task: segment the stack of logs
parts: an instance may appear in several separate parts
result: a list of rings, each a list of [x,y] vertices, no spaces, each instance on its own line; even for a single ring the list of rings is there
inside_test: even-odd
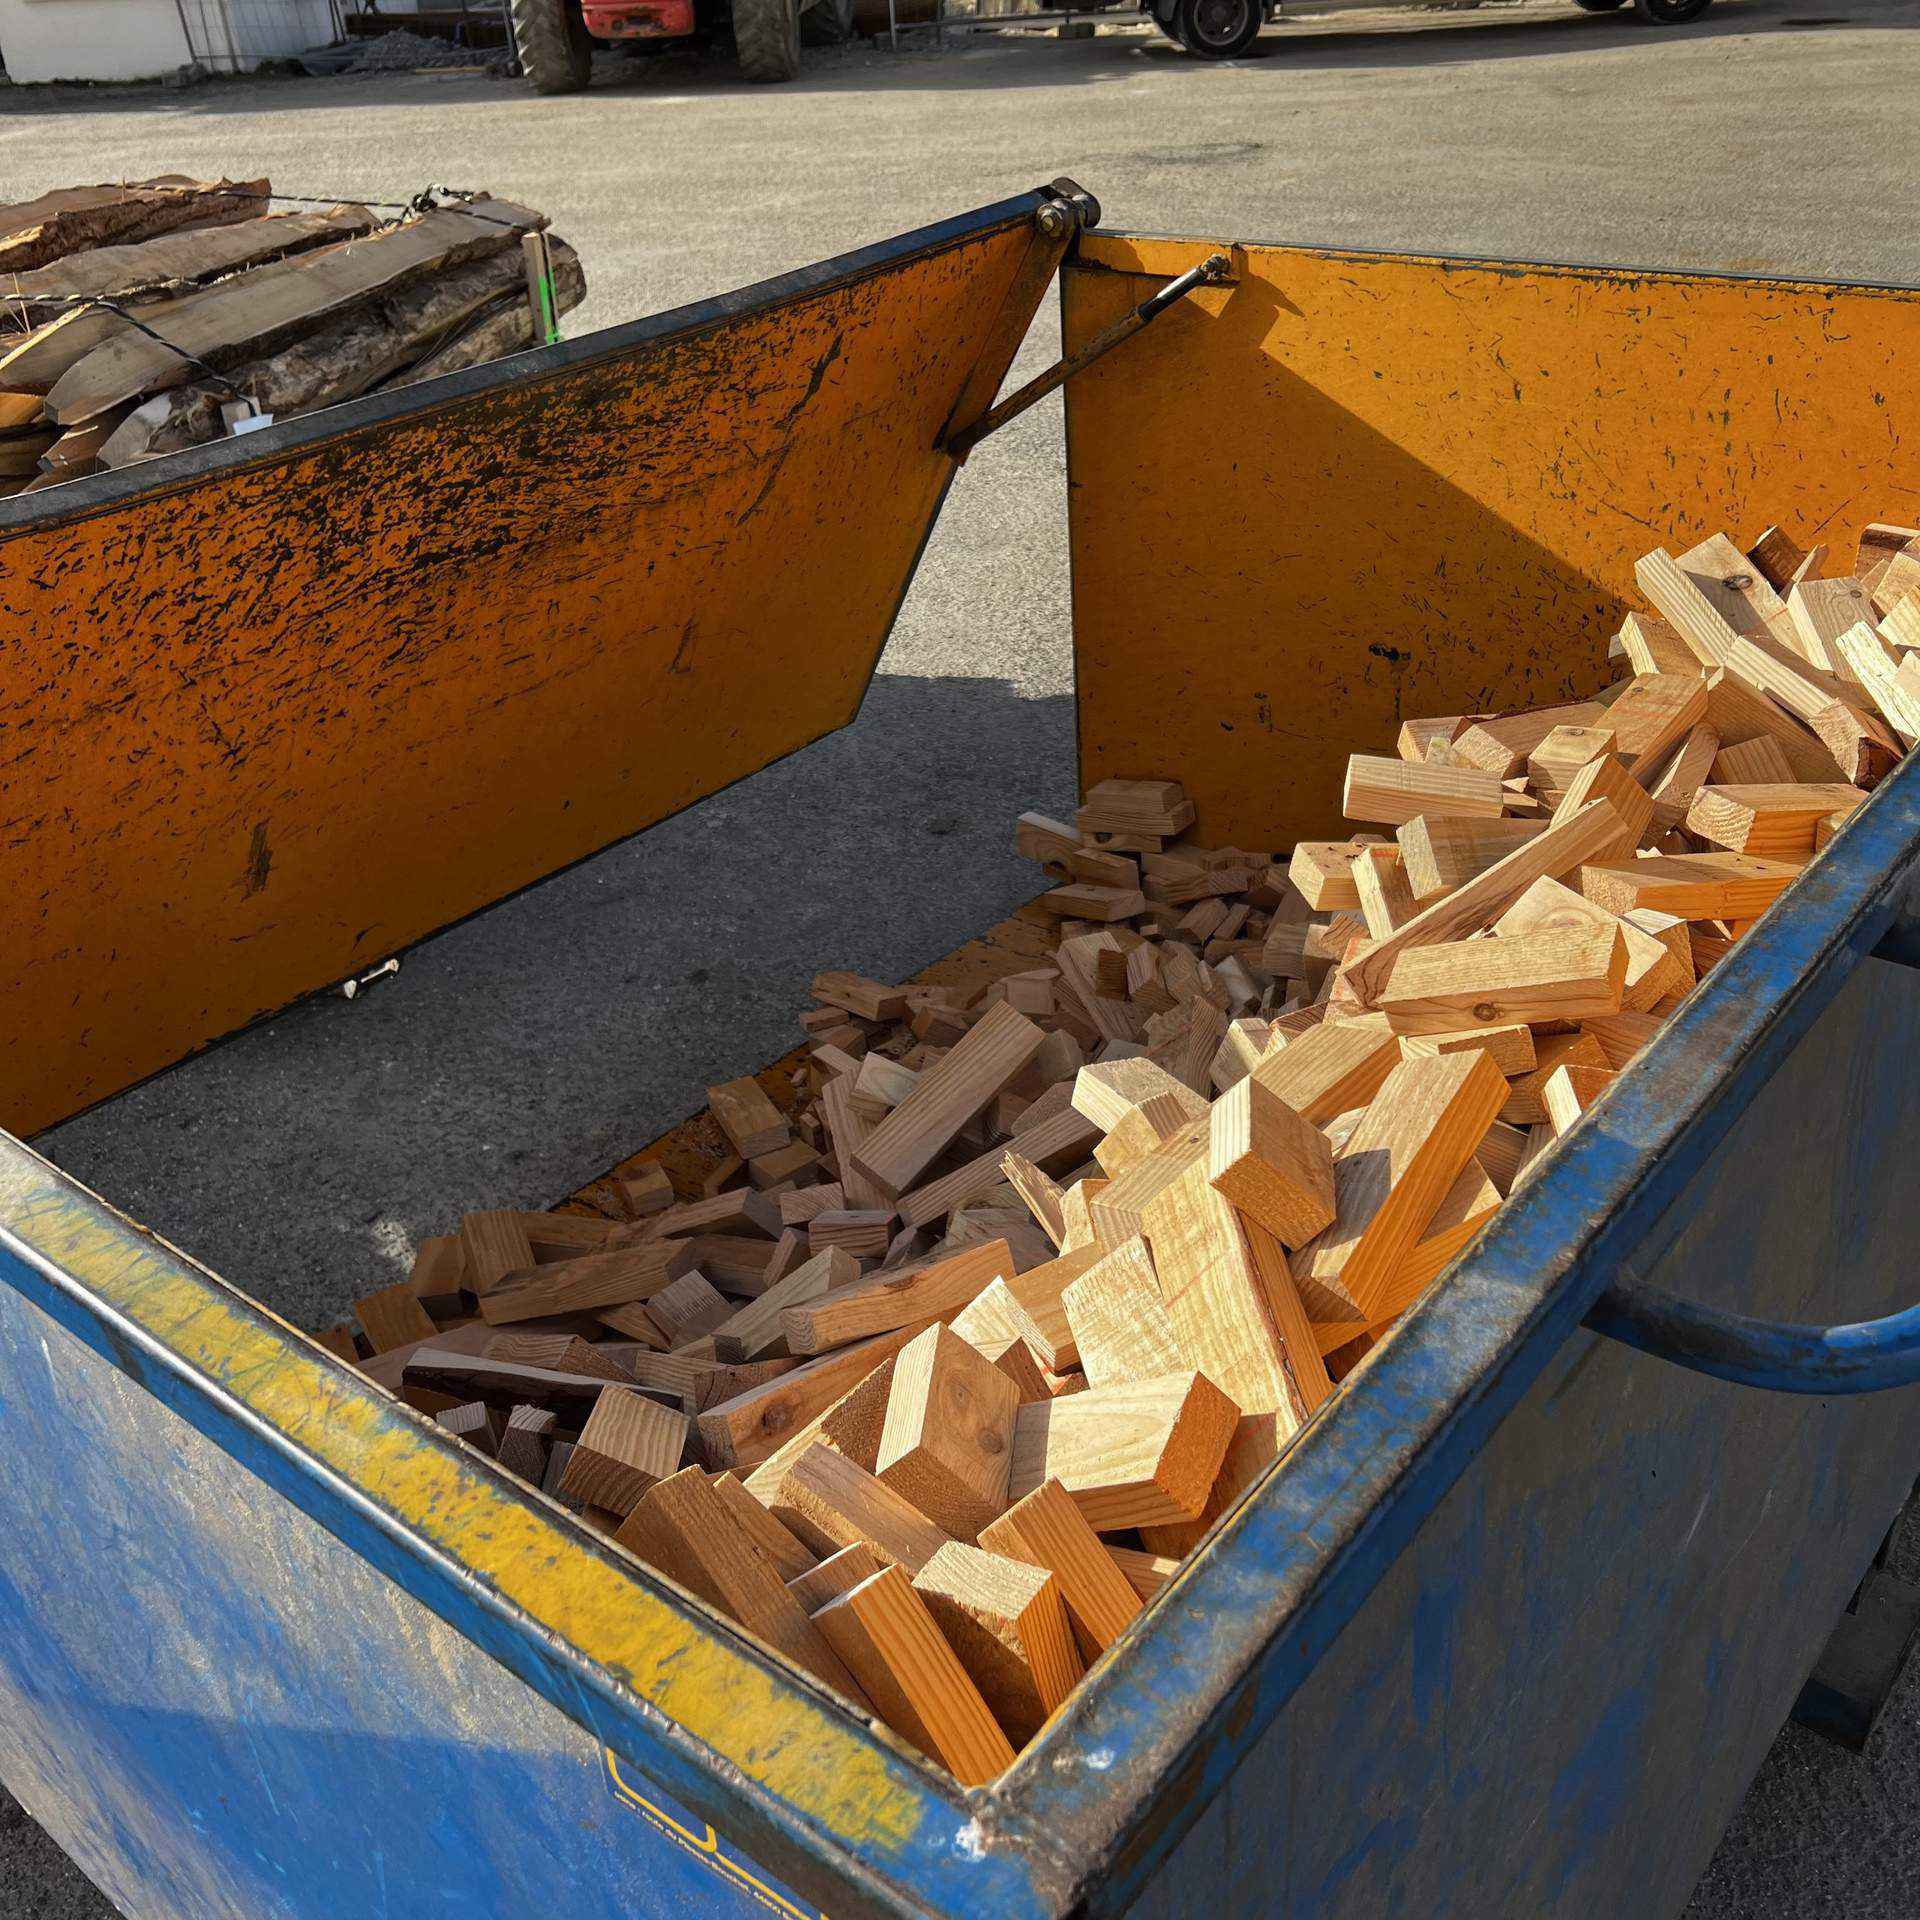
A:
[[[35,489],[223,436],[251,418],[284,417],[497,358],[544,339],[529,279],[544,275],[553,318],[579,304],[586,287],[577,254],[545,233],[545,216],[483,195],[409,212],[397,221],[349,203],[273,213],[268,180],[203,182],[169,176],[141,182],[61,190],[0,210],[0,495]]]
[[[1009,1764],[1227,1505],[1251,1484],[1797,874],[1920,733],[1920,529],[1870,527],[1851,577],[1831,578],[1775,530],[1744,551],[1722,535],[1638,569],[1652,613],[1629,615],[1614,646],[1625,673],[1589,698],[1534,710],[1407,720],[1392,753],[1354,755],[1345,786],[1352,837],[1271,851],[1198,843],[1193,804],[1172,780],[1105,780],[1069,824],[1025,815],[1016,840],[1059,883],[1036,904],[1058,927],[1052,957],[971,994],[824,972],[815,980],[794,1107],[749,1078],[709,1089],[709,1109],[732,1150],[695,1196],[644,1159],[604,1184],[624,1217],[484,1212],[423,1247],[412,1279],[358,1303],[366,1347],[335,1329],[336,1349],[954,1772],[979,1783]]]

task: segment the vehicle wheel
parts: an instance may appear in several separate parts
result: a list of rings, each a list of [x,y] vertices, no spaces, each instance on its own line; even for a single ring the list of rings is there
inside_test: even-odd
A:
[[[1626,0],[1574,0],[1575,4],[1583,10],[1594,13],[1603,13],[1617,10],[1626,4]]]
[[[1643,20],[1654,25],[1682,24],[1697,18],[1706,10],[1711,0],[1635,0],[1636,9]]]
[[[732,16],[737,59],[742,75],[752,81],[769,84],[795,78],[800,70],[800,42],[798,0],[733,0]]]
[[[800,15],[800,35],[805,44],[819,46],[847,44],[855,35],[855,0],[816,0]]]
[[[515,51],[524,75],[538,94],[552,95],[582,90],[589,84],[593,43],[585,28],[579,0],[510,0],[510,17]]]
[[[1233,58],[1243,52],[1257,36],[1263,23],[1262,0],[1179,0],[1174,15],[1174,35],[1187,50],[1202,57],[1218,59]]]
[[[1177,0],[1155,0],[1150,12],[1155,24],[1166,37],[1177,45],[1184,45],[1181,39],[1177,19]]]

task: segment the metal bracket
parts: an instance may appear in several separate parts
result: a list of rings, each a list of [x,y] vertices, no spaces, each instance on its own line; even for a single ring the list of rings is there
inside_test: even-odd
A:
[[[958,462],[962,462],[980,442],[1148,325],[1162,313],[1201,286],[1231,282],[1231,262],[1226,254],[1214,253],[1196,267],[1170,281],[1138,307],[1099,333],[1077,352],[1065,358],[986,411],[975,422],[946,435],[941,445]]]

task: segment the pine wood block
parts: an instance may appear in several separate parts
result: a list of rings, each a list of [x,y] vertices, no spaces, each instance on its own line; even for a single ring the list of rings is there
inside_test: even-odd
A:
[[[805,1671],[865,1709],[868,1698],[764,1554],[755,1533],[742,1523],[740,1512],[697,1468],[686,1468],[651,1487],[633,1507],[615,1535],[615,1541],[745,1628]]]
[[[429,1316],[450,1317],[462,1311],[462,1296],[468,1285],[464,1246],[458,1235],[426,1237],[419,1245],[406,1285]]]
[[[1848,673],[1848,669],[1834,641],[1845,630],[1863,622],[1871,630],[1878,616],[1869,594],[1856,578],[1808,580],[1790,588],[1784,598],[1794,642],[1809,664],[1826,672]]]
[[[1807,724],[1833,756],[1846,783],[1871,787],[1890,773],[1900,757],[1901,748],[1891,744],[1889,730],[1867,711],[1869,703],[1861,689],[1856,700],[1834,700],[1814,713]]]
[[[1075,1077],[1071,1097],[1072,1108],[1103,1132],[1109,1132],[1132,1111],[1146,1109],[1155,1116],[1159,1137],[1166,1138],[1182,1123],[1205,1116],[1208,1101],[1174,1078],[1148,1057],[1136,1057],[1102,1061],[1081,1067]]]
[[[499,1360],[488,1354],[454,1349],[437,1342],[445,1340],[444,1333],[434,1342],[423,1342],[368,1363],[369,1370],[381,1360],[404,1360],[401,1383],[408,1389],[422,1387],[508,1403],[515,1401],[577,1405],[592,1402],[609,1384],[603,1370],[575,1373]]]
[[[1002,1157],[1001,1166],[1007,1184],[1013,1188],[1056,1250],[1062,1246],[1065,1234],[1064,1193],[1059,1184],[1046,1172],[1022,1154],[1008,1150]]]
[[[952,1332],[990,1357],[1015,1341],[1033,1345],[1038,1353],[1046,1343],[1043,1334],[1004,1280],[996,1277],[948,1323]]]
[[[838,1007],[862,1019],[874,1021],[890,1021],[902,1017],[908,1010],[910,996],[906,989],[897,988],[856,973],[844,971],[825,971],[815,975],[811,989],[814,998],[830,1006]],[[1073,836],[1062,826],[1057,831],[1072,842]]]
[[[1903,745],[1910,748],[1920,737],[1920,681],[1903,678],[1904,656],[1867,621],[1843,629],[1832,642],[1842,663],[1862,687]]]
[[[897,1272],[872,1275],[783,1310],[780,1326],[789,1351],[797,1355],[813,1354],[896,1329],[920,1329],[929,1321],[953,1316],[993,1280],[1011,1272],[1014,1264],[1007,1240],[997,1238],[965,1248],[947,1257]]]
[[[1646,1046],[1665,1023],[1665,1016],[1642,1011],[1623,1010],[1620,1014],[1592,1019],[1582,1024],[1582,1034],[1599,1043],[1605,1063],[1617,1071],[1625,1066]]]
[[[1513,1127],[1545,1122],[1544,1085],[1553,1072],[1564,1063],[1604,1068],[1610,1064],[1606,1050],[1594,1033],[1584,1030],[1572,1033],[1536,1035],[1537,1064],[1534,1071],[1512,1081],[1498,1118]],[[1625,1018],[1622,1014],[1592,1019],[1593,1027]]]
[[[1403,721],[1396,738],[1396,752],[1401,760],[1419,765],[1428,759],[1430,743],[1449,745],[1477,716],[1456,715],[1434,718],[1420,718]]]
[[[1479,1049],[1488,1053],[1501,1073],[1510,1076],[1532,1071],[1536,1060],[1534,1039],[1531,1029],[1523,1023],[1454,1029],[1436,1033],[1401,1036],[1402,1058],[1427,1058]]]
[[[1719,737],[1723,749],[1765,735],[1781,748],[1794,779],[1813,781],[1842,779],[1842,771],[1832,752],[1805,726],[1760,692],[1723,668],[1708,675],[1709,703],[1707,723]]]
[[[1636,675],[1698,673],[1700,658],[1668,621],[1651,614],[1632,612],[1627,615],[1617,635],[1620,645]]]
[[[1178,1133],[1112,1180],[1090,1203],[1091,1220],[1098,1245],[1110,1248],[1140,1233],[1146,1205],[1190,1166],[1204,1162],[1208,1148],[1209,1122],[1203,1115],[1185,1123]]]
[[[1412,917],[1416,909],[1411,887],[1404,871],[1401,855],[1397,845],[1365,848],[1354,860],[1353,879],[1369,934],[1376,938],[1383,937]]]
[[[1014,1760],[1011,1744],[907,1575],[898,1566],[887,1568],[823,1605],[812,1618],[835,1652],[860,1683],[881,1719],[903,1739],[942,1765],[964,1786],[990,1782]]]
[[[1048,1571],[1057,1582],[1081,1658],[1089,1664],[1117,1640],[1140,1610],[1142,1597],[1088,1523],[1074,1499],[1057,1480],[1045,1481],[982,1531],[980,1544],[992,1552]]]
[[[1422,1238],[1402,1261],[1385,1290],[1374,1326],[1382,1325],[1404,1312],[1466,1247],[1499,1206],[1503,1195],[1476,1155],[1452,1184]],[[1595,1069],[1573,1069],[1578,1072],[1591,1072]]]
[[[1178,1571],[1179,1561],[1177,1557],[1158,1554],[1140,1549],[1107,1544],[1104,1549],[1144,1604],[1153,1600]]]
[[[1056,1372],[1078,1365],[1077,1350],[1063,1304],[1064,1289],[1089,1269],[1107,1251],[1103,1242],[1093,1241],[1017,1274],[1004,1276],[1006,1287],[1027,1318],[1021,1334],[1033,1342],[1045,1365]],[[1080,1188],[1070,1190],[1070,1199]]]
[[[1467,766],[1413,766],[1394,758],[1356,754],[1349,759],[1343,791],[1342,812],[1349,819],[1395,825],[1420,815],[1499,818],[1505,806],[1498,775]]]
[[[791,1227],[805,1228],[818,1213],[842,1209],[846,1204],[846,1195],[841,1182],[822,1182],[814,1187],[781,1193],[776,1198],[784,1232]]]
[[[1678,968],[1666,944],[1656,936],[1598,906],[1559,881],[1540,880],[1494,923],[1493,933],[1504,937],[1615,928],[1625,947],[1626,963],[1621,997],[1623,1006],[1645,1006],[1677,987],[1691,984],[1691,968]],[[1509,1073],[1530,1071],[1532,1060],[1522,1065],[1502,1068]]]
[[[1401,955],[1414,949],[1460,940],[1488,925],[1540,877],[1560,878],[1593,857],[1596,848],[1615,844],[1626,826],[1611,801],[1596,797],[1569,818],[1552,822],[1545,831],[1418,913],[1414,918],[1341,968],[1336,985],[1359,1011],[1374,1006]]]
[[[1605,710],[1596,703],[1580,703],[1493,716],[1476,721],[1453,740],[1448,753],[1453,766],[1486,771],[1503,780],[1522,774],[1530,754],[1556,729],[1606,725]]]
[[[1799,865],[1739,853],[1729,852],[1693,855],[1660,855],[1620,865],[1583,866],[1580,873],[1581,892],[1616,914],[1646,906],[1687,919],[1749,919],[1757,917],[1799,875]]]
[[[1527,757],[1527,785],[1551,806],[1563,795],[1573,774],[1598,757],[1615,749],[1616,735],[1610,723],[1604,726],[1558,727],[1549,732]]]
[[[817,1299],[834,1289],[850,1286],[861,1278],[857,1261],[842,1248],[830,1247],[809,1258],[754,1299],[731,1314],[711,1330],[717,1358],[730,1362],[748,1361],[785,1351],[785,1338],[780,1317],[785,1310]]]
[[[1075,818],[1081,834],[1174,838],[1193,825],[1194,807],[1178,781],[1109,779],[1095,784]]]
[[[1306,1281],[1337,1296],[1362,1320],[1373,1321],[1399,1264],[1425,1234],[1450,1187],[1473,1156],[1507,1098],[1507,1082],[1484,1052],[1405,1061],[1394,1070],[1335,1159],[1336,1220],[1295,1262],[1310,1312],[1315,1299]]]
[[[1619,836],[1596,851],[1595,859],[1628,859],[1644,838],[1653,819],[1654,804],[1648,792],[1637,782],[1616,754],[1602,754],[1577,771],[1554,811],[1550,824],[1564,823],[1595,798],[1608,799],[1621,818]]]
[[[1747,551],[1747,556],[1761,576],[1777,591],[1784,591],[1809,556],[1779,526],[1768,526]]]
[[[1032,1059],[1045,1037],[1044,1030],[1003,1002],[995,1005],[934,1065],[922,1074],[912,1093],[853,1150],[853,1162],[892,1199],[903,1193],[973,1117]]]
[[[1872,523],[1863,528],[1858,538],[1856,560],[1852,572],[1870,591],[1878,584],[1894,557],[1920,536],[1920,529],[1888,523]]]
[[[1181,1353],[1145,1240],[1136,1235],[1096,1261],[1062,1291],[1062,1300],[1082,1368],[1091,1387],[1118,1385],[1186,1370],[1190,1364]]]
[[[1359,910],[1360,900],[1350,871],[1360,843],[1353,841],[1299,842],[1291,856],[1287,876],[1313,911]]]
[[[1382,1019],[1353,1024],[1325,1022],[1291,1039],[1279,1052],[1268,1051],[1249,1077],[1313,1124],[1322,1126],[1337,1114],[1367,1104],[1402,1058],[1399,1038]]]
[[[827,1130],[844,1193],[840,1204],[856,1209],[890,1205],[892,1197],[862,1169],[856,1156],[872,1129],[854,1108],[854,1076],[836,1073],[822,1085],[815,1103]],[[794,1223],[784,1203],[781,1210],[783,1221]],[[817,1207],[805,1216],[810,1221]]]
[[[1694,578],[1664,549],[1656,549],[1636,562],[1635,579],[1641,591],[1678,634],[1697,660],[1710,668],[1726,665],[1731,646],[1741,636],[1720,607],[1704,593]]]
[[[697,1428],[710,1465],[720,1468],[756,1468],[905,1345],[912,1331],[902,1328],[834,1351],[698,1414]],[[749,1473],[749,1483],[758,1498],[760,1490]]]
[[[1649,773],[1648,791],[1654,807],[1649,832],[1666,831],[1681,822],[1694,793],[1712,774],[1721,750],[1719,737],[1710,726],[1697,726],[1656,768],[1651,761],[1643,762],[1635,774]]]
[[[527,1407],[521,1406],[507,1410],[507,1425],[499,1437],[499,1464],[538,1487],[547,1468],[547,1442],[553,1438],[553,1413],[546,1407]]]
[[[353,1302],[353,1312],[374,1354],[384,1353],[409,1343],[433,1337],[436,1325],[421,1305],[411,1282],[402,1282],[378,1290]]]
[[[486,1357],[509,1364],[545,1368],[554,1372],[594,1375],[612,1384],[635,1385],[633,1369],[622,1367],[608,1354],[578,1336],[565,1333],[496,1333],[491,1336],[483,1350]]]
[[[1060,1397],[1020,1409],[1016,1414],[1010,1499],[1020,1500],[1051,1478],[1060,1481],[1096,1532],[1193,1519],[1200,1514],[1240,1417],[1234,1403],[1202,1374],[1188,1372]]]
[[[1704,679],[1695,672],[1647,674],[1636,678],[1608,708],[1605,726],[1615,734],[1613,752],[1638,775],[1643,767],[1654,766],[1706,719],[1710,699]]]
[[[1464,941],[1416,949],[1401,956],[1378,1004],[1398,1032],[1447,1031],[1466,1023],[1485,1025],[1571,1020],[1617,1011],[1622,1003],[1628,948],[1618,921],[1612,924]]]
[[[519,1211],[495,1209],[471,1213],[462,1218],[460,1236],[470,1285],[477,1294],[484,1295],[509,1275],[533,1268],[536,1261]]]
[[[769,1504],[775,1517],[821,1558],[856,1540],[866,1540],[886,1558],[916,1573],[951,1537],[898,1492],[832,1446],[816,1441],[789,1463]]]
[[[499,1413],[482,1402],[474,1401],[444,1409],[435,1414],[436,1424],[448,1433],[462,1439],[482,1452],[491,1456],[497,1453],[503,1431]]]
[[[851,1590],[890,1564],[866,1541],[856,1541],[842,1548],[787,1582],[788,1590],[805,1612],[812,1614],[831,1600]]]
[[[996,1144],[954,1171],[900,1196],[898,1204],[899,1216],[911,1226],[927,1225],[984,1194],[1002,1182],[1005,1148]],[[1025,1111],[1009,1144],[1039,1168],[1078,1164],[1097,1140],[1097,1129],[1069,1107],[1064,1111],[1040,1113],[1045,1094]]]
[[[573,1443],[556,1441],[550,1447],[544,1474],[540,1483],[542,1493],[570,1511],[583,1512],[585,1503],[562,1491],[562,1483],[574,1449]]]
[[[1017,1747],[1031,1739],[1076,1684],[1083,1670],[1058,1583],[1048,1569],[956,1542],[943,1548],[913,1579],[914,1586],[997,1719]]]
[[[1889,644],[1901,649],[1920,647],[1920,588],[1906,593],[1891,607],[1880,622],[1879,633]]]
[[[1765,858],[1787,859],[1812,855],[1817,824],[1832,813],[1849,811],[1867,798],[1860,789],[1837,784],[1791,784],[1703,786],[1686,816],[1688,831],[1719,846]]]
[[[1563,1065],[1555,1069],[1544,1084],[1542,1096],[1548,1119],[1556,1137],[1565,1134],[1601,1091],[1617,1076],[1611,1068],[1571,1065]]]
[[[937,1324],[915,1337],[895,1358],[875,1475],[956,1540],[969,1541],[1005,1508],[1013,1420],[1020,1398],[1012,1381],[964,1340]]]
[[[787,1123],[758,1082],[748,1076],[706,1088],[709,1111],[743,1161],[748,1161],[788,1145],[791,1137]]]
[[[1241,1213],[1261,1223],[1289,1248],[1299,1248],[1332,1223],[1334,1216],[1332,1149],[1324,1134],[1262,1081],[1250,1076],[1216,1100],[1210,1113],[1208,1179],[1213,1188]]]
[[[694,1242],[662,1239],[599,1254],[587,1254],[503,1275],[492,1289],[479,1295],[481,1317],[496,1326],[560,1314],[589,1312],[646,1301],[694,1269],[699,1257]]]
[[[1920,541],[1911,542],[1893,557],[1869,592],[1869,600],[1875,614],[1886,616],[1911,593],[1920,589]]]
[[[679,1348],[702,1338],[729,1319],[734,1309],[697,1268],[655,1293],[645,1305],[649,1316],[659,1328],[670,1349]]]
[[[869,1473],[876,1473],[893,1378],[894,1359],[889,1358],[858,1383],[820,1418],[817,1437]]]
[[[678,1470],[690,1427],[686,1415],[666,1409],[636,1389],[608,1386],[599,1393],[569,1462],[562,1490],[587,1503],[626,1515],[650,1486]]]
[[[1144,894],[1136,887],[1120,887],[1077,881],[1048,891],[1036,903],[1041,910],[1068,919],[1107,923],[1131,919],[1145,912],[1147,904]]]
[[[674,1203],[675,1194],[665,1168],[655,1161],[626,1169],[614,1177],[613,1185],[630,1219],[638,1220],[664,1210]]]
[[[740,1234],[774,1239],[784,1226],[776,1200],[743,1184],[695,1201],[675,1204],[650,1222],[645,1244],[661,1238],[689,1238],[707,1234]]]
[[[1862,690],[1804,663],[1778,657],[1750,639],[1735,642],[1728,669],[1821,735],[1831,751],[1832,744],[1818,722],[1836,702],[1850,715],[1863,739],[1898,757],[1899,748],[1894,738],[1868,711]]]
[[[1734,746],[1719,749],[1713,757],[1709,774],[1700,784],[1794,784],[1791,764],[1777,742],[1767,735]]]

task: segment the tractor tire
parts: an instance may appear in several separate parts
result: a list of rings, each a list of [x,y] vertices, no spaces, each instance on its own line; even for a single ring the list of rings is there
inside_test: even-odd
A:
[[[801,62],[798,0],[733,0],[732,13],[737,60],[742,76],[756,83],[778,83],[797,77]]]
[[[515,51],[524,75],[539,95],[555,95],[583,90],[590,80],[593,43],[585,28],[579,0],[510,0],[510,17]]]
[[[817,0],[800,15],[800,34],[804,44],[815,46],[844,45],[853,39],[855,32],[855,0]]]

